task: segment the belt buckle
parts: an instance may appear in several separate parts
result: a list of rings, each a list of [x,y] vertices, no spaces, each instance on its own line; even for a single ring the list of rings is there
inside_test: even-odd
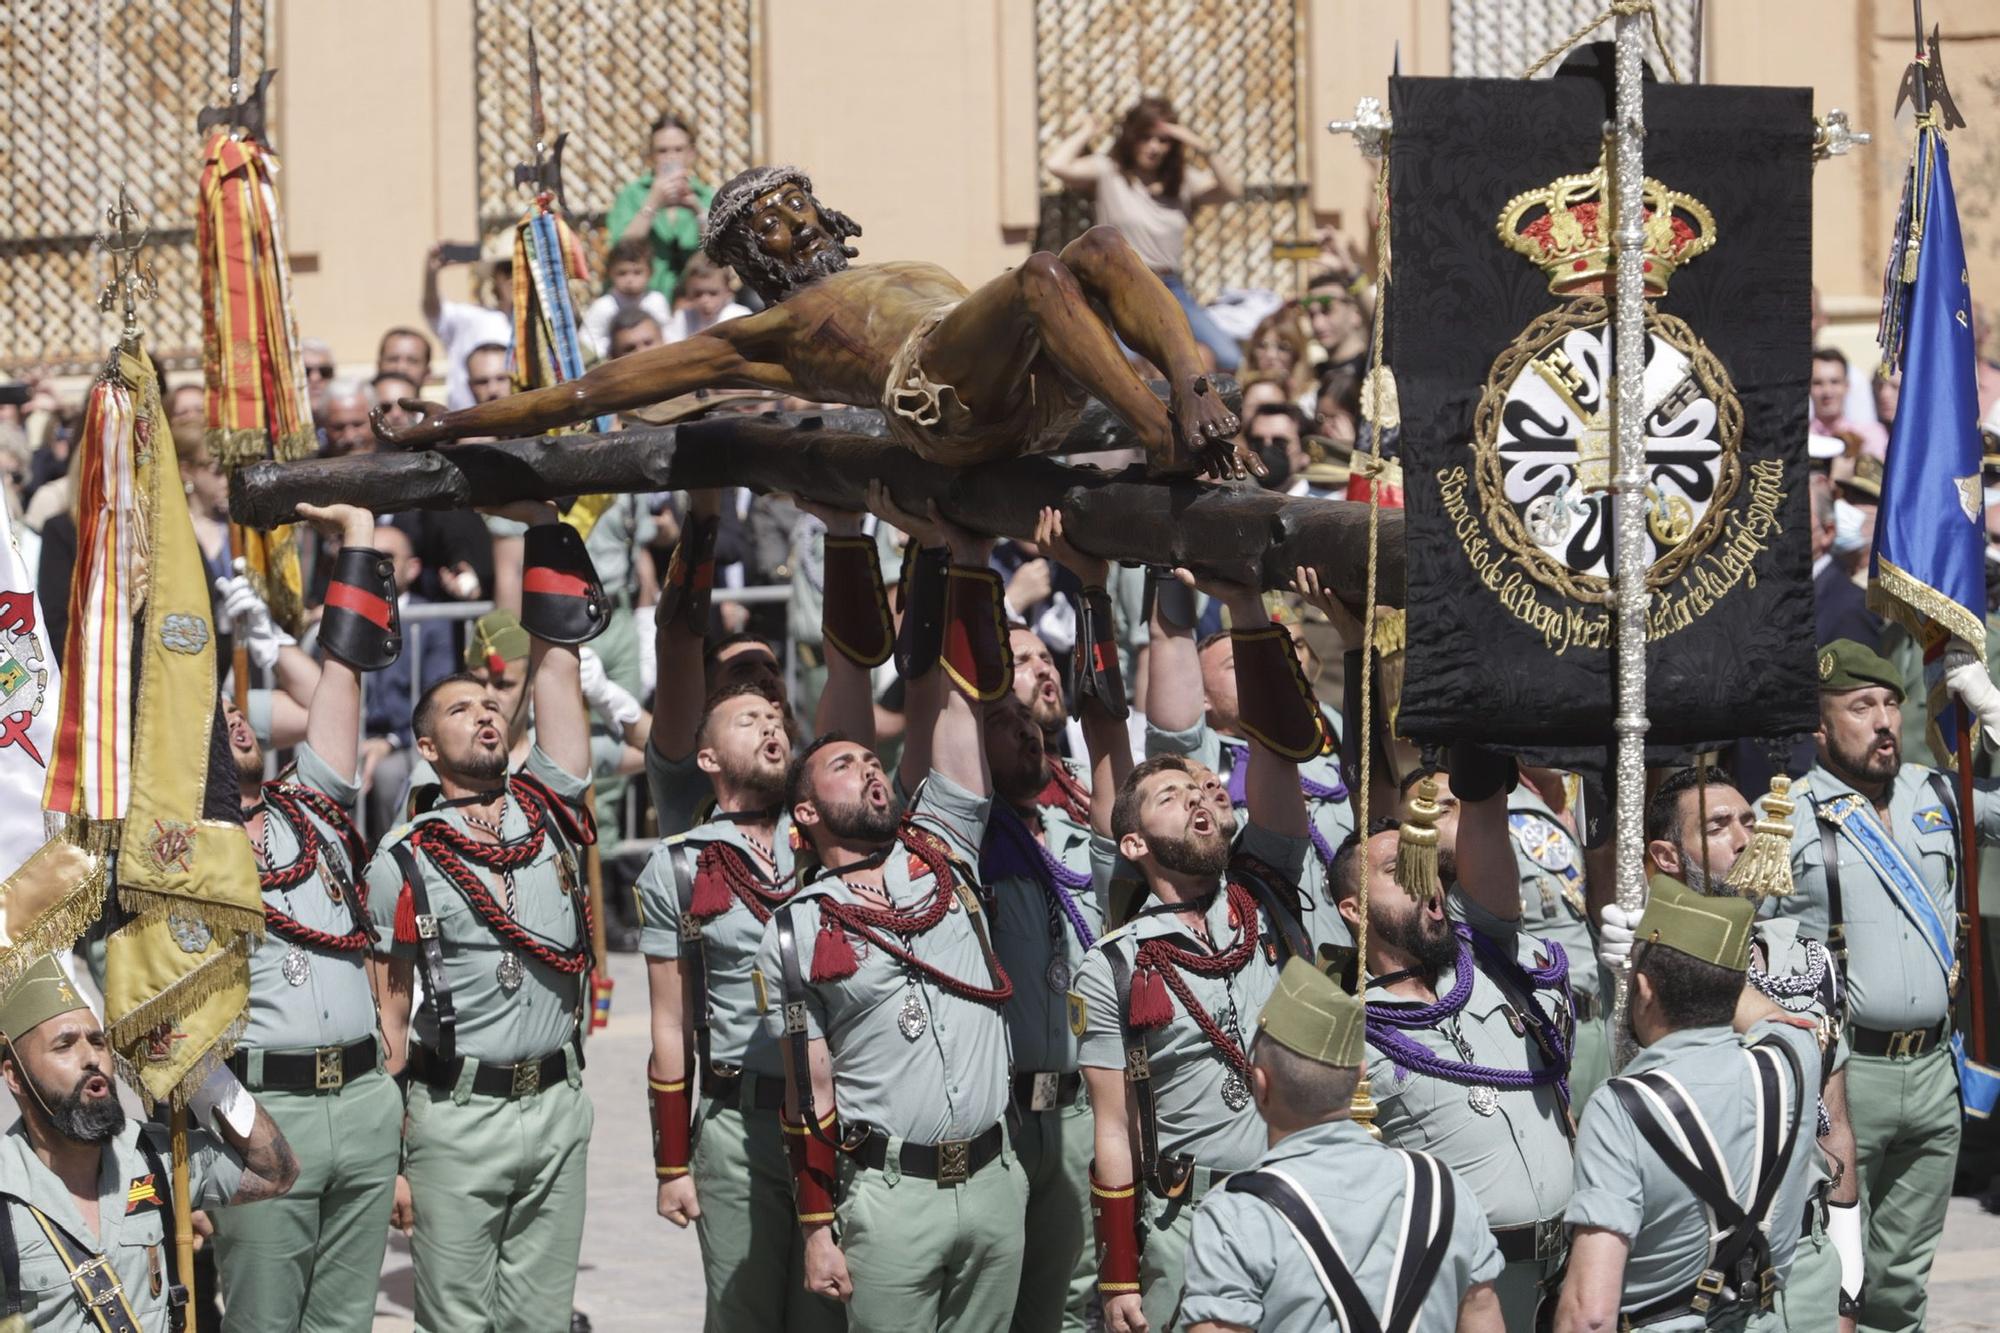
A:
[[[965,1182],[970,1175],[969,1156],[970,1140],[954,1140],[941,1142],[937,1146],[937,1183],[939,1187],[951,1187]]]
[[[1535,1251],[1538,1262],[1560,1257],[1565,1247],[1565,1227],[1561,1216],[1537,1221],[1534,1225]]]
[[[315,1091],[338,1091],[344,1086],[343,1047],[332,1046],[316,1048],[314,1053],[315,1061]]]
[[[1037,1072],[1031,1075],[1032,1083],[1029,1110],[1038,1112],[1055,1108],[1059,1100],[1059,1074],[1052,1072]]]
[[[517,1064],[513,1067],[511,1091],[511,1096],[517,1098],[538,1094],[541,1084],[541,1066],[539,1061],[529,1061]]]
[[[1725,1293],[1725,1276],[1720,1269],[1710,1268],[1702,1273],[1695,1285],[1696,1294],[1689,1303],[1696,1313],[1705,1314]]]
[[[1895,1059],[1907,1058],[1914,1054],[1914,1046],[1923,1034],[1918,1030],[1903,1030],[1892,1033],[1889,1040],[1887,1053],[1890,1058]]]

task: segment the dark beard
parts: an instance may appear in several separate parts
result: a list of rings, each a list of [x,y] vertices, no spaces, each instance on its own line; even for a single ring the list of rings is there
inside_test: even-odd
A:
[[[1050,781],[1049,763],[1045,758],[1032,768],[1025,763],[1017,763],[1007,772],[995,771],[993,775],[995,788],[1000,796],[1010,804],[1019,807],[1031,806]]]
[[[738,771],[726,771],[721,775],[727,784],[734,787],[756,807],[767,807],[780,805],[784,795],[785,775],[782,770],[775,772],[754,763]]]
[[[1458,883],[1454,849],[1440,846],[1438,853],[1438,863],[1440,887],[1447,892]]]
[[[504,749],[489,753],[477,750],[472,751],[462,762],[454,766],[457,770],[455,776],[468,782],[493,782],[507,773],[508,756]]]
[[[760,254],[753,275],[747,275],[753,287],[767,303],[774,304],[782,301],[798,290],[830,275],[844,271],[848,266],[848,258],[841,243],[828,244],[815,255],[791,264],[782,264]]]
[[[1676,849],[1679,855],[1683,881],[1689,889],[1704,896],[1715,896],[1720,892],[1728,892],[1724,886],[1726,877],[1712,875],[1702,866],[1700,858],[1691,856],[1689,850],[1676,844]]]
[[[84,1083],[97,1074],[84,1074],[66,1096],[55,1096],[38,1082],[32,1080],[35,1091],[49,1115],[53,1127],[66,1138],[83,1143],[101,1143],[119,1134],[125,1126],[126,1114],[115,1092],[101,1101],[86,1101],[82,1090]]]
[[[1053,743],[1058,741],[1065,728],[1068,715],[1067,709],[1059,696],[1054,700],[1044,701],[1038,693],[1028,707],[1031,719],[1048,739],[1048,748],[1053,748]]]
[[[1886,761],[1886,768],[1878,771],[1870,767],[1873,746],[1883,733],[1878,732],[1869,737],[1861,754],[1846,753],[1829,738],[1827,744],[1828,755],[1832,767],[1848,777],[1876,783],[1892,780],[1900,770],[1900,738],[1890,733],[1893,749]]]
[[[1430,930],[1428,917],[1420,912],[1397,920],[1371,923],[1371,927],[1384,943],[1414,959],[1413,967],[1428,983],[1435,984],[1445,967],[1456,962],[1458,951],[1458,940],[1447,919],[1436,934]]]
[[[861,799],[844,806],[819,803],[819,811],[824,826],[831,835],[847,841],[869,843],[886,843],[893,838],[903,817],[903,803],[892,795],[890,803],[879,810]]]
[[[1185,875],[1207,877],[1220,876],[1228,867],[1232,851],[1228,838],[1218,835],[1206,841],[1192,835],[1174,837],[1147,837],[1147,843],[1159,865],[1165,870]]]
[[[264,769],[263,753],[259,750],[248,754],[235,753],[234,756],[240,782],[246,785],[255,784],[261,785]]]

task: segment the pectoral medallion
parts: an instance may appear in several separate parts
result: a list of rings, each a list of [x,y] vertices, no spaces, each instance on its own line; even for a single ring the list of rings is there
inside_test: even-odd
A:
[[[1051,991],[1060,994],[1067,994],[1072,980],[1072,973],[1066,958],[1058,956],[1051,959],[1046,972],[1046,980]]]
[[[898,1028],[907,1041],[914,1042],[923,1036],[929,1025],[928,1013],[913,988],[906,996],[897,1018]]]
[[[525,970],[520,957],[513,952],[503,954],[495,972],[496,978],[502,989],[510,995],[518,989],[524,980]]]
[[[311,976],[310,958],[294,944],[285,955],[281,963],[281,972],[286,982],[293,987],[303,986]]]
[[[1468,1102],[1474,1112],[1483,1117],[1489,1117],[1495,1114],[1500,1106],[1497,1090],[1489,1085],[1476,1085],[1470,1088],[1468,1095]]]
[[[1239,1073],[1232,1069],[1226,1076],[1221,1089],[1221,1096],[1226,1106],[1233,1112],[1241,1111],[1250,1102],[1250,1094],[1247,1084]]]

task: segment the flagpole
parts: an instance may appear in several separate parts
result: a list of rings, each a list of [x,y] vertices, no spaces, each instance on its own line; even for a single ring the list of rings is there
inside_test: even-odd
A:
[[[189,1311],[195,1307],[195,1252],[192,1216],[189,1156],[189,1112],[185,1103],[175,1102],[170,1110],[170,1152],[175,1243],[176,1280],[186,1294]]]
[[[1643,835],[1645,784],[1647,589],[1646,584],[1643,384],[1647,333],[1643,277],[1644,249],[1643,206],[1643,51],[1648,13],[1635,8],[1616,15],[1616,102],[1610,135],[1614,148],[1615,301],[1613,323],[1616,368],[1614,434],[1616,470],[1613,480],[1616,573],[1614,597],[1617,626],[1615,802],[1616,897],[1621,908],[1634,913],[1644,908]],[[1612,1024],[1617,1043],[1617,1064],[1622,1066],[1632,1051],[1625,1021],[1630,961],[1618,979]]]
[[[1974,733],[1969,709],[1957,703],[1957,775],[1959,820],[1965,911],[1969,920],[1967,970],[1970,985],[1971,1057],[1983,1063],[1987,1061],[1982,929],[1979,900],[1980,847],[1977,820],[1972,817],[1975,799],[1973,769]]]

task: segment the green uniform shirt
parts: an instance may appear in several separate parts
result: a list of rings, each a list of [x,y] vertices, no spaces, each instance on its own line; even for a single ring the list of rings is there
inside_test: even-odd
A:
[[[1265,1126],[1249,1099],[1233,1110],[1224,1099],[1224,1085],[1239,1076],[1176,997],[1170,1023],[1144,1032],[1162,1155],[1189,1153],[1198,1165],[1222,1172],[1244,1169],[1265,1149]],[[1085,1068],[1125,1069],[1124,1009],[1105,950],[1116,948],[1127,964],[1128,985],[1136,949],[1148,939],[1166,936],[1190,951],[1213,952],[1182,927],[1172,910],[1144,910],[1131,922],[1101,939],[1085,958],[1073,984],[1072,1027],[1080,1027],[1079,1063]],[[1269,915],[1259,908],[1260,944],[1236,973],[1225,977],[1180,973],[1192,995],[1214,1022],[1246,1052],[1258,1014],[1277,983],[1280,956]],[[1240,847],[1275,864],[1300,859],[1302,839],[1283,839],[1255,826],[1245,828]],[[1203,910],[1209,938],[1225,951],[1238,938],[1226,893],[1217,890]]]
[[[1594,1000],[1603,992],[1585,895],[1583,854],[1579,842],[1534,788],[1523,781],[1508,797],[1509,828],[1519,870],[1524,927],[1563,946],[1570,962],[1572,990]]]
[[[1628,1310],[1691,1288],[1709,1262],[1711,1233],[1707,1210],[1645,1140],[1618,1097],[1599,1094],[1584,1109],[1575,1156],[1575,1189],[1564,1218],[1571,1225],[1604,1228],[1631,1241],[1621,1304]],[[1789,1268],[1809,1190],[1815,1177],[1813,1141],[1818,1089],[1811,1081],[1819,1053],[1812,1033],[1782,1021],[1759,1023],[1745,1039],[1726,1026],[1673,1031],[1639,1053],[1625,1069],[1626,1075],[1661,1069],[1677,1078],[1709,1127],[1740,1203],[1747,1203],[1758,1144],[1755,1076],[1743,1054],[1748,1042],[1775,1037],[1794,1054],[1807,1078],[1802,1125],[1767,1216],[1772,1265],[1781,1275]],[[1703,1318],[1694,1315],[1648,1325],[1660,1329],[1701,1329]]]
[[[166,1228],[173,1225],[168,1204],[170,1180],[156,1180],[138,1143],[144,1123],[134,1120],[102,1147],[96,1234],[86,1228],[64,1183],[35,1156],[23,1123],[18,1121],[0,1141],[0,1188],[19,1252],[20,1278],[29,1328],[83,1332],[99,1326],[84,1312],[64,1265],[28,1206],[39,1210],[64,1231],[70,1245],[106,1257],[141,1328],[149,1332],[168,1328],[167,1289],[173,1279],[166,1253]],[[239,1157],[205,1130],[193,1129],[188,1136],[191,1203],[195,1209],[221,1208],[236,1193],[244,1171]],[[164,1135],[154,1141],[163,1170],[172,1169]],[[157,1195],[146,1197],[149,1184]]]
[[[1312,827],[1310,853],[1296,871],[1281,865],[1300,887],[1306,933],[1315,946],[1324,943],[1351,948],[1353,937],[1336,909],[1327,885],[1332,857],[1354,828],[1352,806],[1345,797],[1321,799],[1307,795],[1306,804]],[[1237,765],[1248,762],[1249,742],[1215,732],[1204,719],[1185,731],[1166,731],[1147,723],[1145,746],[1147,757],[1174,753],[1206,765],[1227,783]],[[1320,755],[1298,766],[1299,777],[1330,788],[1342,788],[1338,755]],[[1328,714],[1335,736],[1339,734],[1338,717]],[[1247,805],[1238,805],[1239,823],[1247,813]]]
[[[1571,1184],[1567,1115],[1554,1085],[1492,1090],[1492,1115],[1475,1110],[1473,1086],[1401,1069],[1370,1040],[1367,1058],[1377,1124],[1385,1142],[1434,1154],[1470,1183],[1495,1229],[1557,1218],[1569,1201]],[[1407,1030],[1402,1034],[1448,1061],[1509,1070],[1542,1069],[1546,1064],[1532,1036],[1516,1031],[1518,996],[1494,979],[1484,966],[1476,966],[1471,993],[1461,1014],[1437,1027]],[[1528,965],[1535,965],[1547,955],[1540,939],[1489,914],[1454,888],[1448,904],[1453,914]],[[1456,985],[1456,969],[1447,965],[1435,985],[1441,996]],[[1402,1002],[1371,992],[1368,1006],[1388,1008]],[[1546,1014],[1555,1009],[1548,991],[1535,996]],[[1465,1053],[1449,1037],[1453,1031],[1463,1040]]]
[[[1214,1190],[1204,1196],[1194,1219],[1180,1319],[1183,1327],[1208,1321],[1275,1333],[1336,1327],[1330,1301],[1292,1232],[1277,1209],[1248,1194]],[[1266,1150],[1252,1165],[1282,1172],[1304,1189],[1325,1218],[1339,1254],[1378,1316],[1386,1313],[1383,1296],[1400,1261],[1406,1179],[1405,1156],[1385,1149],[1352,1120],[1339,1120],[1295,1132]],[[1457,1177],[1451,1241],[1432,1285],[1427,1289],[1415,1328],[1454,1329],[1460,1303],[1469,1288],[1497,1277],[1503,1264],[1472,1189]]]
[[[336,953],[286,940],[269,930],[251,952],[247,1025],[241,1044],[246,1050],[287,1051],[353,1043],[374,1034],[378,1028],[373,992],[365,970],[366,952]],[[321,870],[290,890],[265,890],[265,901],[309,929],[345,936],[354,929],[354,913],[331,893],[327,875],[347,894],[356,892],[355,871],[340,835],[317,816],[307,813],[322,843]],[[334,772],[308,744],[299,746],[293,783],[325,795],[350,812],[359,796],[357,783]],[[290,866],[299,856],[300,841],[287,819],[267,805],[265,817],[265,849],[270,866]],[[295,986],[285,976],[285,961],[295,950],[304,957],[305,978]]]
[[[513,952],[424,853],[415,855],[443,943],[443,963],[456,1015],[456,1053],[487,1063],[516,1063],[544,1056],[574,1039],[584,1000],[584,980],[557,972],[526,954],[519,954],[524,980],[511,994],[499,983],[498,970],[503,955]],[[587,891],[581,875],[571,868],[565,892],[559,837],[547,836],[533,862],[514,872],[515,918],[524,929],[558,951],[579,946],[579,917],[571,895]],[[378,932],[378,946],[401,958],[419,958],[417,945],[393,942],[393,925],[403,874],[390,848],[420,822],[445,820],[463,832],[472,828],[457,808],[432,810],[391,832],[367,869],[370,911]],[[531,752],[523,770],[563,799],[580,800],[587,784],[582,778],[566,773],[537,746]],[[528,838],[533,828],[511,794],[503,802],[502,835],[508,843]],[[412,1023],[415,1041],[433,1048],[438,1038],[433,997],[427,993]],[[468,862],[468,867],[504,909],[507,897],[501,874]]]
[[[644,747],[645,771],[661,835],[671,836],[694,828],[697,809],[714,794],[709,777],[698,768],[695,749],[681,760],[668,760],[650,740]]]
[[[653,267],[650,288],[661,293],[671,303],[684,267],[701,246],[701,218],[693,209],[678,205],[660,209],[655,215],[649,235],[653,249]],[[650,170],[624,186],[616,196],[607,218],[607,231],[614,245],[641,210],[651,189],[655,175]],[[688,186],[705,214],[713,199],[714,189],[689,174]]]
[[[1877,1030],[1899,1030],[1935,1026],[1944,1020],[1950,1007],[1946,977],[1925,937],[1844,832],[1836,837],[1847,954],[1848,1018],[1853,1024]],[[1925,766],[1905,763],[1892,784],[1886,832],[1921,877],[1947,930],[1956,930],[1955,871],[1958,834],[1950,806],[1940,803]],[[1824,940],[1829,927],[1829,904],[1817,804],[1856,793],[1822,766],[1815,766],[1793,792],[1798,801],[1792,847],[1793,894],[1769,900],[1768,912],[1798,919],[1803,933]],[[2000,801],[1990,780],[1983,780],[1974,796],[1981,842],[2000,842]],[[1853,817],[1875,821],[1872,805]]]
[[[765,1027],[751,978],[766,926],[741,901],[733,898],[729,910],[701,923],[699,943],[708,995],[710,1059],[770,1077],[782,1077],[784,1071],[778,1042]],[[636,884],[641,919],[640,951],[650,958],[681,959],[692,944],[681,934],[681,907],[671,858],[685,855],[690,876],[703,848],[717,842],[740,848],[753,867],[762,865],[738,824],[717,819],[661,843],[649,859]],[[776,869],[781,882],[793,875],[790,816],[780,814],[774,833]],[[803,956],[802,965],[809,972],[809,955]]]
[[[1086,953],[1068,917],[1050,896],[1059,893],[1086,923],[1093,937],[1103,935],[1103,914],[1096,895],[1088,886],[1076,891],[1034,875],[991,879],[993,944],[1014,987],[1005,1011],[1015,1069],[1024,1072],[1074,1072],[1077,1068],[1077,1041],[1069,1022],[1065,997]],[[1040,821],[1047,852],[1079,876],[1092,876],[1090,827],[1074,821],[1062,807],[1046,806],[1024,818],[1031,828]],[[988,843],[1004,836],[989,824]]]
[[[877,947],[850,937],[859,967],[853,975],[831,983],[810,982],[822,900],[860,903],[842,880],[823,874],[800,890],[790,908],[807,1008],[807,1035],[827,1040],[842,1121],[863,1123],[912,1143],[927,1144],[974,1138],[998,1122],[1008,1105],[1007,1031],[999,1007],[955,996]],[[936,772],[923,784],[907,818],[915,825],[938,835],[958,860],[975,866],[990,803]],[[920,961],[962,982],[988,989],[994,982],[972,923],[954,897],[954,905],[934,928],[901,942]],[[757,964],[768,1005],[766,1025],[773,1040],[784,1040],[783,976],[774,918],[764,932]],[[898,845],[883,864],[884,890],[896,908],[908,910],[929,897],[937,887],[921,867],[913,880],[910,856]],[[912,1040],[899,1022],[906,1008],[923,1015],[923,1028]]]

